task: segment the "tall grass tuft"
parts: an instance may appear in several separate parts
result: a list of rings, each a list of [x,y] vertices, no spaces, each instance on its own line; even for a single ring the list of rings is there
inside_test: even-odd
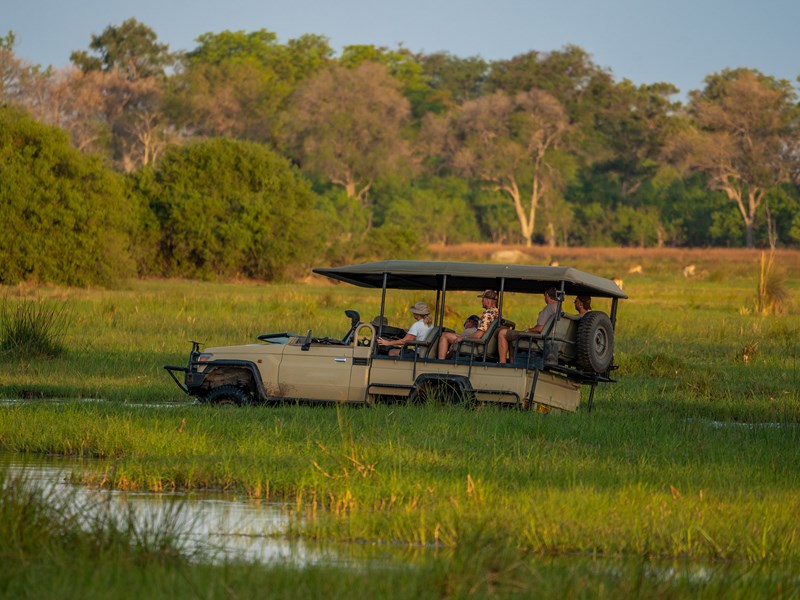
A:
[[[786,287],[786,278],[785,274],[775,269],[774,250],[772,250],[767,258],[763,251],[761,255],[758,288],[755,303],[755,310],[757,314],[768,315],[783,315],[788,311],[789,293]]]
[[[67,323],[67,314],[65,308],[42,301],[29,301],[21,300],[13,302],[5,298],[0,306],[0,354],[8,355],[15,358],[52,358],[64,353],[63,340]]]

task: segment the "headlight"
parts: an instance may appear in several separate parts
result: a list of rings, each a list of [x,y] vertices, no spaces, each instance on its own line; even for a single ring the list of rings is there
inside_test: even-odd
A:
[[[197,356],[196,362],[208,362],[212,360],[214,355],[210,353],[202,353]]]

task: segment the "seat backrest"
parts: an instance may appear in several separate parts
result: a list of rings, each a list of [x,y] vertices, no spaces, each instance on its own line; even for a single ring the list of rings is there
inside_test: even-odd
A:
[[[406,342],[403,346],[404,349],[416,349],[418,357],[435,357],[438,338],[441,333],[442,329],[440,326],[432,326],[424,341],[420,341]]]
[[[556,315],[552,314],[547,320],[542,331],[537,334],[529,334],[522,337],[515,343],[518,350],[531,350],[541,352],[542,350],[544,338],[548,337],[552,332]]]
[[[498,343],[498,338],[500,327],[500,319],[496,319],[492,326],[484,335],[489,337],[486,343],[485,354],[486,358],[490,358],[495,360],[499,358]]]
[[[438,343],[438,339],[442,331],[442,326],[433,326],[424,343],[425,347],[421,349],[419,355],[423,357],[436,357]]]
[[[561,317],[555,325],[554,338],[557,344],[561,357],[568,360],[573,360],[576,356],[576,346],[578,323],[580,316],[562,312]]]

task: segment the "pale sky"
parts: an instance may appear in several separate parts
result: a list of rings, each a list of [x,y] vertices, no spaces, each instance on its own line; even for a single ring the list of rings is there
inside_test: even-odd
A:
[[[393,0],[127,0],[0,0],[0,35],[12,31],[17,35],[16,54],[38,65],[68,66],[71,51],[88,49],[92,35],[132,17],[154,30],[160,42],[169,44],[170,50],[192,50],[197,36],[209,32],[267,29],[277,34],[280,44],[306,33],[326,36],[336,51],[350,44],[370,44],[395,48],[400,44],[411,50],[427,52],[445,51],[460,57],[480,56],[488,60],[506,59],[532,50],[548,52],[574,43],[588,52],[599,66],[610,69],[616,81],[627,78],[637,84],[667,81],[679,87],[683,97],[690,89],[701,89],[706,75],[728,68],[749,67],[796,84],[800,69],[800,0]]]

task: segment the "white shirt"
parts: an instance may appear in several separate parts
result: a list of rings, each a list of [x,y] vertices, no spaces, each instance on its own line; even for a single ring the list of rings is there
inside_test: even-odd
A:
[[[421,319],[414,322],[408,330],[407,334],[414,335],[417,342],[424,342],[432,329],[432,325],[428,325]]]

